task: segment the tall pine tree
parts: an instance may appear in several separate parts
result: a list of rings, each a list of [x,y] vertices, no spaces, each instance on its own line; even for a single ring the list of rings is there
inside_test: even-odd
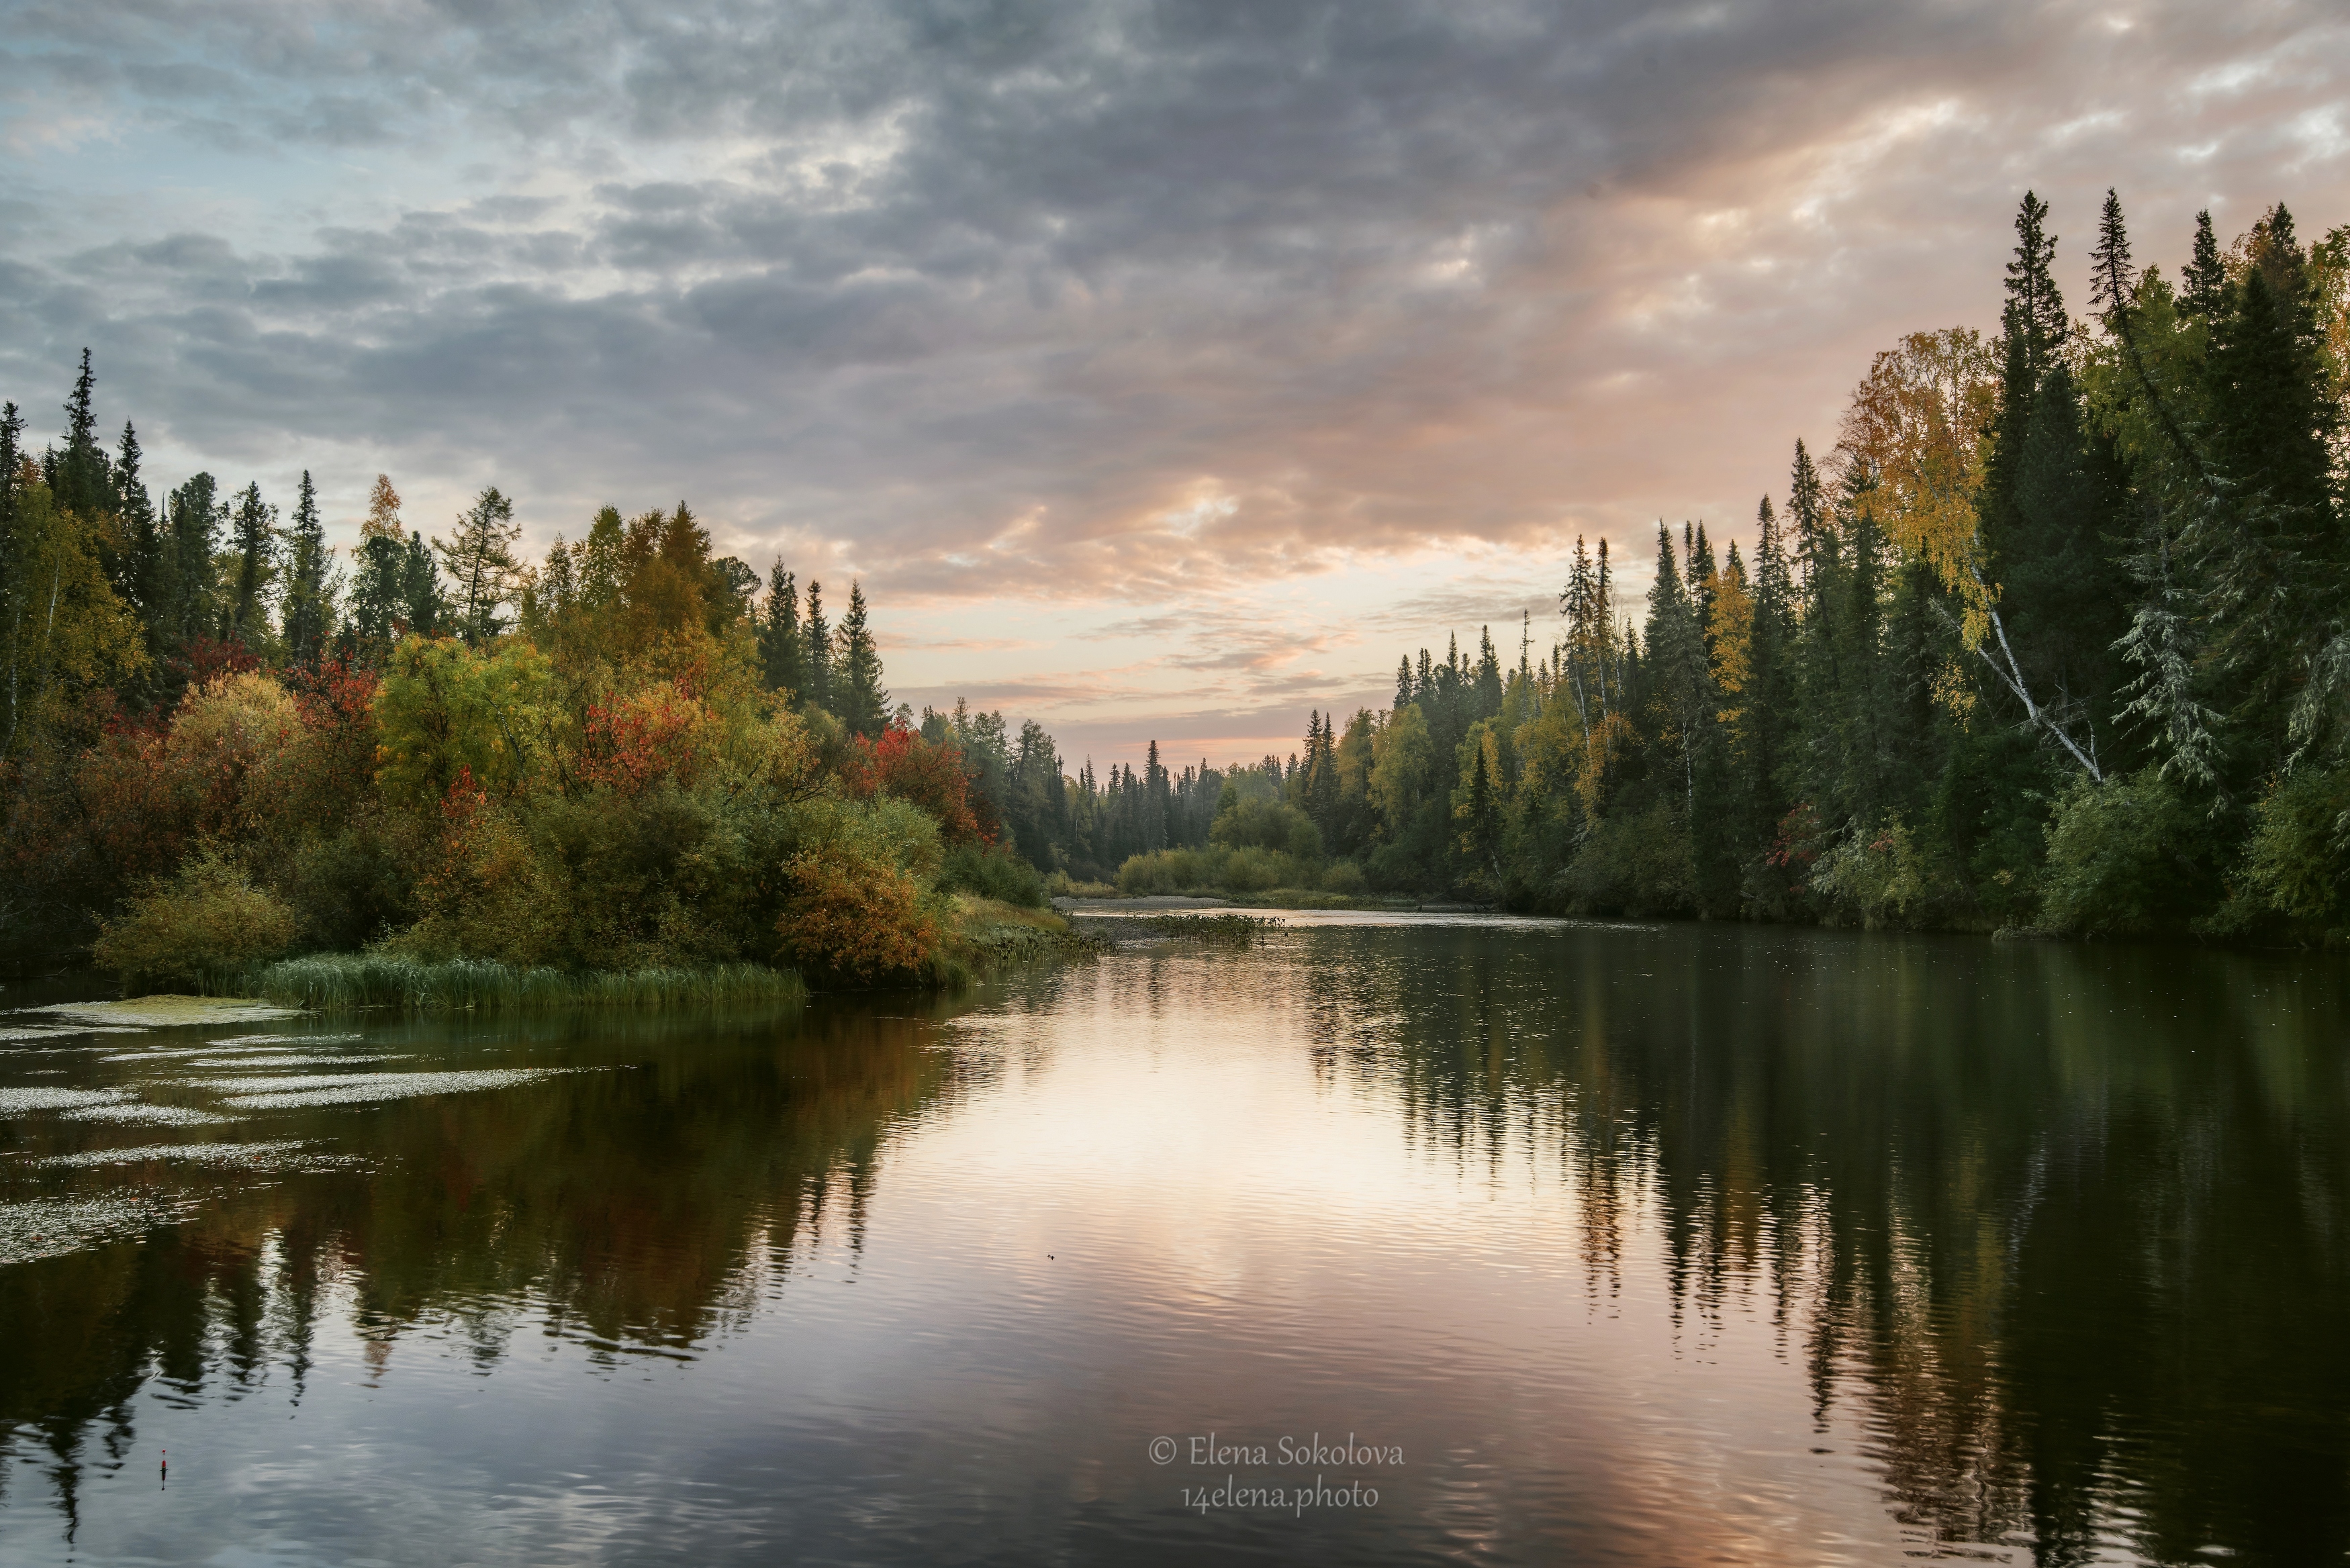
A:
[[[314,667],[322,660],[332,628],[333,609],[328,577],[328,556],[311,474],[306,468],[301,476],[294,515],[288,530],[283,631],[289,660],[302,667]]]
[[[231,546],[236,562],[223,630],[224,639],[259,654],[267,637],[265,605],[275,570],[277,510],[264,501],[256,483],[251,483],[237,498],[231,520]]]
[[[837,631],[839,716],[854,734],[878,740],[889,723],[889,695],[882,684],[882,664],[868,624],[868,610],[859,582],[853,578],[849,607]]]
[[[759,618],[758,637],[764,686],[769,691],[796,695],[803,694],[806,680],[795,578],[778,555],[770,570],[767,595]]]

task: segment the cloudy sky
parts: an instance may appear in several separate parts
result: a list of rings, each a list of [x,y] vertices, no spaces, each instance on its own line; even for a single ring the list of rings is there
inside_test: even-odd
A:
[[[1802,434],[1825,446],[1869,354],[1908,329],[1994,322],[2013,205],[2028,186],[2051,201],[2073,299],[2101,192],[2118,186],[2143,259],[2176,269],[2199,207],[2230,236],[2281,199],[2312,234],[2350,221],[2350,10],[2327,3],[1982,5],[1958,0],[1822,0],[1818,4],[1116,3],[937,0],[577,7],[511,0],[0,0],[0,388],[47,434],[83,344],[96,351],[103,421],[138,421],[157,482],[204,468],[283,498],[309,467],[348,541],[374,473],[389,472],[428,534],[485,483],[515,495],[534,553],[608,501],[629,511],[689,498],[727,552],[871,595],[896,695],[944,706],[957,695],[1047,722],[1075,761],[1134,757],[1146,738],[1219,761],[1295,746],[1309,707],[1381,705],[1399,653],[1490,624],[1513,656],[1522,609],[1543,625],[1578,533],[1645,563],[1659,516],[1742,530]]]

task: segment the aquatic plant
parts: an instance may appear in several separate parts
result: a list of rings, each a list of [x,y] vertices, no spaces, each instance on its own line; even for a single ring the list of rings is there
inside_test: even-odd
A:
[[[1284,923],[1278,917],[1256,917],[1234,912],[1190,914],[1158,914],[1132,917],[1132,922],[1148,928],[1163,936],[1195,940],[1232,946],[1252,946],[1259,938],[1280,928]]]
[[[316,954],[261,966],[244,975],[241,988],[275,1002],[322,1011],[391,1006],[408,1012],[544,1010],[578,1006],[643,1008],[796,1003],[808,993],[796,973],[755,965],[730,964],[697,970],[662,969],[573,973],[545,967],[517,967],[492,961],[463,959],[433,961],[390,953]]]

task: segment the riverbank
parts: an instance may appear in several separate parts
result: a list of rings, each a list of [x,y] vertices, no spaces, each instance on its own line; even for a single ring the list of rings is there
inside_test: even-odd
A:
[[[386,1009],[408,1012],[531,1012],[578,1007],[616,1009],[795,1006],[817,992],[914,989],[952,991],[981,981],[1013,964],[1046,957],[1084,957],[1104,950],[1107,944],[1054,910],[1024,908],[974,894],[954,894],[940,906],[936,944],[918,967],[877,982],[756,963],[615,971],[572,971],[466,957],[433,959],[381,950],[314,953],[181,976],[206,999],[243,999],[309,1012]],[[158,977],[131,974],[116,976],[117,990],[127,997]]]

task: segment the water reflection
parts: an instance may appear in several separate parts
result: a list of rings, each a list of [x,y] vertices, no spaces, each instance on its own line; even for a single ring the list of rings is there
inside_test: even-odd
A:
[[[268,1118],[262,1139],[190,1149],[207,1176],[221,1167],[279,1167],[291,1149],[362,1149],[299,1160],[300,1180],[208,1184],[188,1203],[185,1160],[122,1163],[105,1144],[65,1151],[87,1127],[20,1123],[6,1195],[39,1203],[80,1201],[138,1208],[143,1187],[194,1210],[187,1220],[120,1242],[0,1269],[0,1466],[7,1502],[21,1507],[28,1446],[72,1529],[84,1466],[116,1470],[135,1444],[134,1396],[150,1384],[168,1407],[243,1398],[275,1370],[299,1405],[322,1303],[335,1296],[379,1373],[400,1337],[428,1323],[461,1336],[465,1354],[486,1370],[504,1353],[523,1303],[534,1303],[549,1333],[582,1340],[596,1365],[644,1352],[684,1355],[754,1310],[761,1280],[787,1272],[794,1249],[829,1219],[860,1236],[883,1133],[940,1095],[953,1064],[926,1045],[923,1020],[836,1012],[777,1033],[775,1025],[602,1019],[463,1032],[414,1023],[370,1033],[365,1064],[412,1044],[435,1056],[548,1062],[532,1092],[383,1095],[357,1113],[345,1098]],[[174,1051],[122,1052],[95,1070],[151,1068]]]
[[[2345,1043],[2350,983],[2338,961],[1681,927],[1304,922],[1253,951],[1144,948],[944,1007],[831,1006],[794,1020],[580,1022],[503,1032],[389,1025],[341,1044],[160,1039],[5,1058],[0,1085],[118,1094],[232,1120],[186,1132],[249,1145],[242,1160],[107,1159],[158,1130],[13,1112],[8,1203],[117,1205],[144,1233],[0,1269],[0,1544],[75,1534],[130,1504],[90,1501],[163,1422],[227,1433],[233,1407],[335,1399],[336,1442],[449,1444],[527,1409],[527,1453],[495,1445],[441,1472],[434,1525],[399,1512],[371,1528],[462,1542],[495,1518],[526,1556],[600,1561],[665,1548],[895,1560],[1322,1555],[1334,1560],[1880,1561],[1895,1551],[2067,1564],[2106,1560],[2315,1562],[2350,1550]],[[1193,1515],[1141,1447],[1154,1432],[1268,1432],[1336,1417],[1415,1454],[1373,1517]],[[265,1084],[334,1075],[508,1074],[501,1087],[308,1104]],[[234,1447],[246,1470],[291,1474],[290,1439],[244,1425]],[[272,1539],[345,1543],[287,1484]],[[405,1362],[487,1377],[492,1407],[447,1378],[400,1385]],[[638,1477],[608,1497],[580,1474]],[[682,1380],[621,1393],[664,1366]]]
[[[2024,1546],[2038,1563],[2085,1563],[2116,1546],[2162,1562],[2193,1561],[2209,1546],[2279,1563],[2338,1559],[2350,1541],[2350,1364],[2345,1366],[2345,1200],[2350,1194],[2343,1113],[2350,988],[2339,963],[2192,952],[1721,931],[1620,943],[1505,944],[1463,933],[1420,943],[1406,959],[1356,967],[1316,1011],[1334,1071],[1392,1086],[1424,1139],[1497,1171],[1511,1147],[1572,1165],[1590,1288],[1620,1289],[1629,1192],[1654,1189],[1676,1319],[1698,1331],[1758,1299],[1809,1368],[1820,1430],[1838,1400],[1859,1401],[1895,1514],[1924,1543]],[[1345,1043],[1352,1018],[1377,1016],[1399,1049]]]

